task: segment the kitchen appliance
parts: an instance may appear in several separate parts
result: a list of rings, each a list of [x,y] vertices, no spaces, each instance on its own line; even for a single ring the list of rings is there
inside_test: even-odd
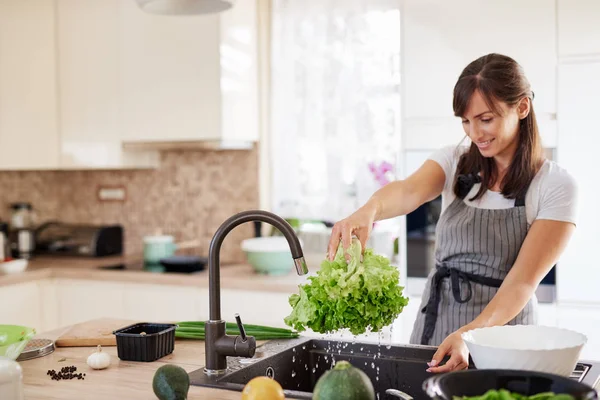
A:
[[[0,262],[1,262],[8,258],[12,257],[11,252],[9,240],[9,233],[8,224],[0,221]]]
[[[7,237],[10,244],[10,256],[14,258],[19,258],[28,259],[32,257],[35,247],[34,231],[35,217],[31,204],[26,202],[19,202],[10,204],[11,213],[11,217],[9,229]]]
[[[120,225],[102,225],[80,224],[72,224],[57,222],[49,222],[39,227],[36,232],[36,253],[43,254],[94,257],[99,257],[115,255],[121,255],[123,252],[123,227]]]

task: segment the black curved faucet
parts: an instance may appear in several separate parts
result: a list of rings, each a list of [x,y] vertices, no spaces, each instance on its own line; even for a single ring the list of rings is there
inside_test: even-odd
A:
[[[273,213],[262,210],[249,210],[234,215],[226,220],[216,231],[211,241],[209,251],[209,296],[210,308],[209,321],[206,321],[205,332],[205,373],[211,375],[225,373],[227,366],[226,356],[247,357],[254,357],[257,342],[253,336],[246,336],[242,322],[238,314],[235,315],[240,332],[239,336],[231,336],[226,334],[226,322],[221,319],[220,300],[220,250],[223,240],[232,229],[243,223],[251,221],[259,221],[271,224],[281,232],[287,240],[289,245],[298,275],[304,275],[309,272],[305,261],[300,243],[293,228],[282,218]]]

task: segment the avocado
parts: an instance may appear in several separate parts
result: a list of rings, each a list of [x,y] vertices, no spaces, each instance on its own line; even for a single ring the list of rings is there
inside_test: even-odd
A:
[[[153,390],[156,396],[161,400],[186,400],[190,384],[189,376],[185,370],[177,365],[167,364],[158,368],[155,373],[153,379]]]

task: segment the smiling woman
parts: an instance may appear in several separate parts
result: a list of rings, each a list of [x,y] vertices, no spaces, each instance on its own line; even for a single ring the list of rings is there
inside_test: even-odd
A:
[[[446,147],[436,152],[415,172],[406,179],[393,182],[380,189],[357,211],[334,225],[330,241],[330,259],[340,240],[347,246],[353,233],[362,241],[367,241],[374,221],[406,214],[442,194],[442,210],[436,229],[435,268],[429,273],[410,340],[410,343],[439,346],[427,371],[440,372],[466,368],[469,354],[460,334],[473,329],[499,325],[536,324],[538,307],[535,292],[539,284],[559,258],[571,237],[576,224],[577,188],[574,178],[557,164],[544,158],[533,105],[533,92],[521,66],[510,57],[498,54],[488,54],[475,60],[465,67],[455,85],[453,105],[455,115],[461,117],[465,134],[471,141],[470,146]],[[443,365],[439,365],[446,354],[451,358]]]

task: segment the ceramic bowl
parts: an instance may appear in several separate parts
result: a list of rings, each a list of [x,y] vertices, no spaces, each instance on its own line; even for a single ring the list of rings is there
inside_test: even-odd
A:
[[[582,348],[587,342],[587,337],[580,333],[563,328],[534,325],[506,325],[474,329],[461,334],[469,350],[474,364],[477,369],[506,369],[536,371],[554,374],[567,377],[572,373],[578,361]]]
[[[294,261],[286,238],[282,236],[270,236],[268,237],[259,237],[247,239],[242,242],[242,249],[246,255],[247,261],[257,272],[270,275],[285,275],[291,272],[294,267]]]
[[[11,274],[23,272],[27,268],[28,264],[28,260],[24,259],[15,259],[10,261],[0,262],[0,273],[5,274]]]
[[[17,325],[0,325],[0,357],[5,357],[12,360],[16,360],[27,344],[36,333],[35,328]]]

